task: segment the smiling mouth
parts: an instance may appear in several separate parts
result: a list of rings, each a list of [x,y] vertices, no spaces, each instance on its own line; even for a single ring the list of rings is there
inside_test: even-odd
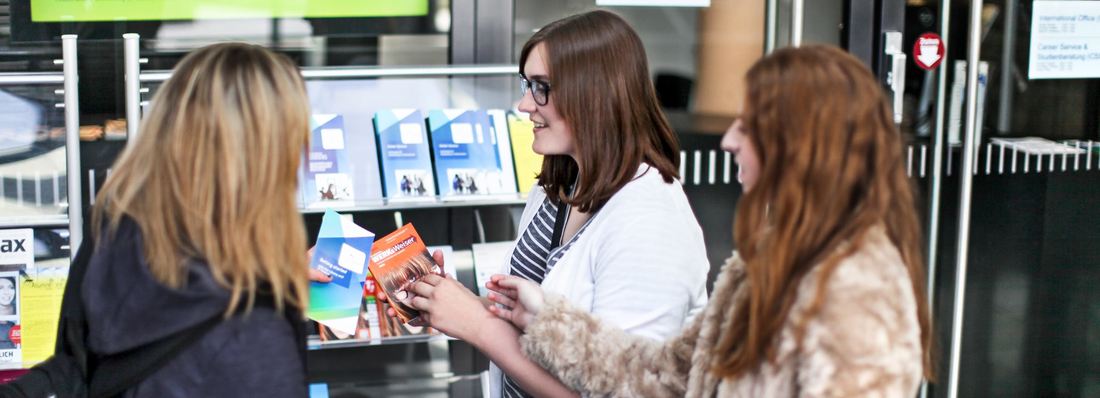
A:
[[[545,128],[549,125],[545,123],[536,123],[538,122],[534,123],[534,128],[538,129],[543,128]]]

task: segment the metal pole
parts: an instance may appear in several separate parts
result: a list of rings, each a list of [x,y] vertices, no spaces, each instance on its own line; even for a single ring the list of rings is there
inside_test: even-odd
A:
[[[804,15],[804,0],[793,0],[792,5],[792,14],[791,45],[794,47],[798,47],[801,45],[803,33]]]
[[[765,55],[772,53],[775,49],[778,23],[777,18],[777,0],[767,0],[766,5],[766,12],[765,45]]]
[[[936,266],[938,247],[938,234],[943,172],[943,158],[945,138],[945,122],[947,106],[947,87],[949,58],[948,53],[948,41],[951,0],[942,0],[941,19],[941,39],[945,46],[944,58],[938,70],[938,87],[936,115],[936,127],[934,137],[931,202],[929,223],[928,274],[927,298],[930,306],[934,305]]]
[[[958,396],[959,375],[962,339],[962,326],[964,313],[967,270],[971,199],[974,174],[970,172],[975,162],[975,139],[978,120],[977,95],[982,26],[981,19],[983,0],[971,0],[968,47],[967,84],[966,137],[964,142],[962,172],[960,174],[961,186],[958,240],[956,290],[952,328],[948,398],[954,398]]]
[[[140,49],[139,45],[140,35],[133,33],[123,34],[124,45],[125,85],[126,111],[127,135],[128,139],[132,140],[136,138],[141,117],[140,112]]]
[[[1002,51],[1002,73],[997,125],[997,132],[1003,133],[1011,130],[1011,117],[1012,113],[1014,70],[1015,65],[1014,60],[1016,37],[1016,18],[1017,0],[1005,0],[1005,16],[1004,45]]]
[[[81,245],[83,228],[81,186],[81,175],[79,131],[79,109],[76,35],[62,35],[65,116],[68,194],[68,209],[70,234],[69,241],[71,259],[75,258],[77,248]]]

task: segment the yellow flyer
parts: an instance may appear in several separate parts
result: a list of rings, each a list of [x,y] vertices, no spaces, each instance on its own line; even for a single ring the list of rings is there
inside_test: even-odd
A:
[[[529,120],[527,115],[513,112],[509,112],[507,116],[517,179],[518,193],[527,194],[537,182],[536,175],[542,171],[543,156],[534,152],[532,147],[534,140],[533,129],[535,124]]]
[[[28,268],[21,284],[20,295],[22,314],[21,326],[22,330],[22,359],[25,367],[29,368],[53,355],[56,342],[56,333],[58,325],[62,298],[69,268],[65,267],[51,267],[49,268]]]

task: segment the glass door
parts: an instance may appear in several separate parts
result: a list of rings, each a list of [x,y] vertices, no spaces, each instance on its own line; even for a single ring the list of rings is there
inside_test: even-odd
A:
[[[952,306],[962,312],[954,315],[952,339],[952,375],[958,375],[947,396],[1029,397],[1034,396],[1084,397],[1100,395],[1100,293],[1094,287],[1100,279],[1100,206],[1100,174],[1097,169],[1100,89],[1100,71],[1097,67],[1100,1],[1001,0],[964,2],[965,7],[952,7],[952,18],[966,27],[969,76],[967,98],[976,104],[967,107],[964,146],[971,154],[970,184],[964,180],[958,197],[960,225],[955,273],[962,283]]]
[[[1100,292],[1093,288],[1100,279],[1100,199],[1100,62],[1100,22],[1100,2],[1028,0],[838,0],[843,13],[838,42],[876,71],[899,116],[899,126],[909,142],[909,167],[923,202],[930,297],[938,336],[940,362],[936,380],[922,395],[940,397],[1100,396]],[[803,42],[836,43],[831,24],[805,21]],[[920,43],[927,38],[938,38],[945,52],[933,51]],[[892,32],[901,32],[900,49],[892,48]],[[895,58],[904,59],[904,66],[896,67]]]
[[[907,56],[901,106],[901,129],[911,144],[910,166],[924,200],[931,299],[939,341],[939,379],[924,393],[937,397],[1100,397],[1100,292],[1095,287],[1100,278],[1100,133],[1100,1],[980,0],[846,0],[842,43],[858,56],[861,42],[889,43],[888,33],[873,23],[858,23],[860,6],[882,11],[896,5],[904,8],[902,50]],[[924,54],[918,41],[926,32],[938,35],[946,51],[937,67],[927,72],[917,63]],[[872,61],[869,65],[883,78],[887,92],[895,88],[897,70]],[[875,57],[887,55],[877,43]]]

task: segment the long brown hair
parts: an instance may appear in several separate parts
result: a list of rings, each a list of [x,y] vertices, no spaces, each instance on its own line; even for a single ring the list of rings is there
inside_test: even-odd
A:
[[[780,50],[759,61],[746,75],[747,95],[742,121],[745,132],[758,152],[761,168],[757,183],[739,202],[734,229],[739,254],[745,263],[748,293],[737,305],[736,315],[726,324],[726,332],[715,349],[717,375],[735,377],[755,369],[763,360],[775,361],[776,349],[774,339],[780,332],[795,301],[799,282],[816,264],[821,264],[820,282],[808,316],[817,311],[823,300],[823,286],[840,262],[860,248],[869,231],[880,225],[899,251],[911,279],[920,328],[925,377],[933,379],[931,323],[926,302],[919,219],[916,212],[912,184],[903,166],[902,140],[881,89],[871,72],[854,57],[835,47],[811,46]],[[800,336],[805,325],[798,325],[795,334]]]
[[[551,23],[540,30],[524,45],[520,57],[520,73],[524,75],[524,66],[531,51],[540,44],[544,46],[552,87],[550,94],[558,111],[570,129],[577,158],[583,169],[567,155],[546,155],[538,181],[552,200],[562,200],[584,212],[597,211],[617,192],[634,178],[642,161],[658,170],[667,183],[678,177],[679,149],[677,140],[660,108],[649,73],[647,58],[641,40],[627,22],[617,15],[606,11],[593,11],[568,17]],[[579,182],[571,201],[566,198],[565,192],[579,176]]]
[[[303,309],[308,303],[308,269],[304,225],[296,206],[297,172],[300,157],[309,140],[309,104],[298,68],[287,58],[254,45],[227,43],[200,48],[182,59],[167,82],[155,93],[150,110],[140,124],[138,137],[127,146],[97,197],[98,204],[93,211],[93,226],[108,226],[110,238],[124,216],[134,220],[141,230],[146,258],[153,278],[168,287],[185,287],[188,261],[195,258],[207,262],[217,282],[231,291],[232,297],[225,314],[231,315],[244,299],[247,310],[253,306],[257,289],[267,284],[279,310],[286,304]]]

